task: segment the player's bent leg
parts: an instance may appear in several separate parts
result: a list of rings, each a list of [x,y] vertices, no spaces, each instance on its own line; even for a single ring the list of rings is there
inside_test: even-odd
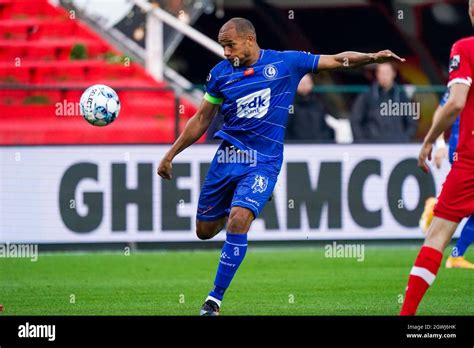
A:
[[[424,246],[430,247],[439,251],[443,252],[446,247],[449,243],[459,223],[448,220],[434,216],[433,219],[427,232],[427,236],[424,243]]]
[[[218,315],[222,300],[225,293],[245,256],[247,248],[247,234],[250,228],[252,222],[261,212],[272,193],[275,186],[280,168],[278,164],[270,163],[262,163],[256,167],[242,166],[243,175],[239,175],[230,205],[231,209],[226,230],[227,230],[226,239],[221,254],[213,289],[209,294],[201,310],[201,315]]]
[[[207,240],[212,238],[220,232],[225,226],[227,222],[227,216],[226,216],[214,221],[204,221],[197,219],[196,222],[196,234],[199,239],[203,240]]]
[[[237,206],[233,206],[231,210],[228,221],[227,228],[226,240],[222,249],[216,276],[214,282],[214,287],[207,298],[201,310],[200,315],[207,316],[214,316],[218,315],[223,297],[232,280],[244,258],[247,250],[247,234],[254,217],[254,213],[249,209]]]
[[[231,210],[228,223],[227,230],[230,233],[243,234],[248,232],[251,224],[254,218],[254,213],[250,209],[238,206],[234,206]]]
[[[415,315],[417,308],[428,288],[431,286],[435,279],[439,269],[444,251],[456,229],[458,222],[455,222],[435,216],[429,228],[425,242],[419,253],[411,270],[405,295],[405,299],[401,310],[400,315]]]

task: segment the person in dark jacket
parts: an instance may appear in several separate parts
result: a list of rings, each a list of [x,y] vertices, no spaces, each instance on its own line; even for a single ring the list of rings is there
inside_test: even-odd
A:
[[[308,140],[316,142],[334,142],[335,135],[334,130],[327,125],[325,119],[325,109],[322,103],[312,91],[314,86],[311,74],[306,74],[301,80],[298,86],[297,92],[293,104],[293,114],[290,112],[287,125],[286,134],[286,139],[291,140]]]
[[[420,116],[419,104],[411,102],[402,88],[395,82],[396,74],[395,67],[389,63],[385,63],[377,66],[376,71],[376,83],[373,84],[368,92],[360,94],[353,105],[351,121],[351,126],[354,138],[354,142],[365,143],[369,142],[396,143],[403,143],[410,142],[413,138],[417,129],[417,121]]]

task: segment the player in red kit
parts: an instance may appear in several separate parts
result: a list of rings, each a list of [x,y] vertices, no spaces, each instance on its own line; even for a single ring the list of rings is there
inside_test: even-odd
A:
[[[474,65],[474,36],[458,40],[453,46],[450,57],[448,87],[450,91],[450,95],[446,104],[435,113],[432,126],[425,138],[419,157],[418,165],[426,172],[430,171],[425,160],[431,160],[431,155],[433,144],[441,133],[451,127],[459,112],[461,115],[459,141],[452,167],[443,185],[437,203],[434,208],[434,217],[427,232],[427,236],[410,273],[404,301],[400,315],[415,315],[418,306],[428,288],[434,281],[441,262],[444,250],[449,243],[460,221],[474,213],[474,92],[471,88]],[[469,15],[474,26],[474,0],[469,0]]]

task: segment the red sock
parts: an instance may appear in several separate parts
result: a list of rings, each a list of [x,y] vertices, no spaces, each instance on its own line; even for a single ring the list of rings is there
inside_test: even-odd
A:
[[[427,290],[434,280],[439,269],[443,254],[439,251],[430,247],[423,246],[420,251],[410,274],[404,302],[401,310],[400,315],[415,315],[418,306]]]

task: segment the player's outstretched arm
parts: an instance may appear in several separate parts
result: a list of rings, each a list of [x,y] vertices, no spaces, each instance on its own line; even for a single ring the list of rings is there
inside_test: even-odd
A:
[[[196,114],[190,118],[185,127],[185,129],[162,159],[157,170],[158,175],[165,179],[172,179],[172,161],[176,155],[197,141],[205,133],[214,117],[219,109],[220,105],[212,104],[205,100],[203,100]]]
[[[318,71],[343,69],[350,69],[374,63],[382,63],[390,61],[405,62],[405,59],[401,58],[390,50],[384,50],[376,53],[365,53],[350,51],[344,52],[334,55],[321,55],[319,60]]]
[[[429,172],[429,168],[426,162],[427,159],[431,161],[431,155],[433,144],[442,132],[443,132],[453,125],[456,119],[463,109],[466,102],[470,87],[466,85],[457,83],[451,86],[449,99],[443,107],[437,109],[433,118],[433,123],[425,139],[420,152],[418,161],[418,165],[424,172]]]

